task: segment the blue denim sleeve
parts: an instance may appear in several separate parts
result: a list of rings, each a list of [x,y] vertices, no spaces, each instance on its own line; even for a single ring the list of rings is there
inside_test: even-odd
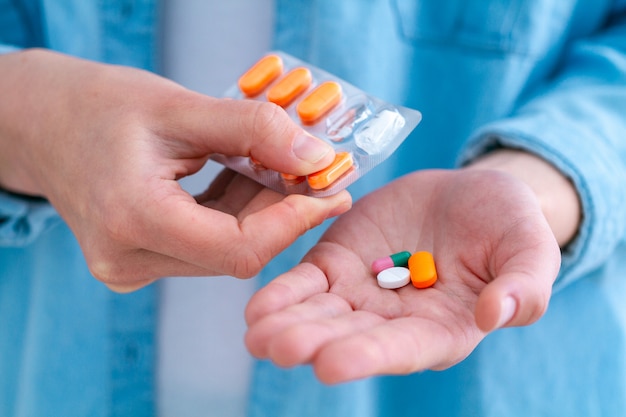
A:
[[[34,198],[13,194],[0,190],[0,247],[14,247],[27,245],[35,239],[44,231],[61,220],[55,209],[46,201],[42,199]]]
[[[0,54],[10,53],[11,52],[15,52],[19,50],[19,48],[15,47],[14,46],[0,43]]]
[[[578,40],[566,51],[560,71],[555,77],[527,100],[508,118],[496,121],[480,129],[468,142],[459,159],[459,164],[466,164],[478,156],[498,147],[520,148],[536,154],[549,161],[571,179],[577,190],[583,207],[583,217],[576,239],[563,252],[562,268],[554,289],[559,288],[598,267],[609,258],[626,233],[626,89],[626,13],[622,13],[607,29],[591,38]]]

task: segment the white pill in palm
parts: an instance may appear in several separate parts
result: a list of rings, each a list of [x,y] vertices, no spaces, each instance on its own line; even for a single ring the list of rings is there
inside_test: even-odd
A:
[[[378,273],[377,278],[378,285],[382,288],[389,289],[395,289],[400,288],[406,285],[410,282],[410,272],[408,268],[402,267],[393,267],[384,270]]]

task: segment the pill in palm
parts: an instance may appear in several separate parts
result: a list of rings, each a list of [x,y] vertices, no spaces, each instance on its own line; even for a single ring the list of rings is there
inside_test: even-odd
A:
[[[374,260],[371,267],[373,273],[377,275],[377,274],[385,269],[396,267],[407,267],[408,263],[411,253],[407,251],[402,251],[385,257]]]
[[[412,254],[408,261],[408,267],[410,271],[411,281],[416,288],[426,288],[434,285],[437,280],[437,275],[433,255],[425,250]]]
[[[395,289],[400,288],[408,284],[411,280],[411,275],[409,270],[405,267],[390,267],[392,268],[385,269],[381,271],[377,274],[377,280],[378,284],[381,288],[390,289]]]

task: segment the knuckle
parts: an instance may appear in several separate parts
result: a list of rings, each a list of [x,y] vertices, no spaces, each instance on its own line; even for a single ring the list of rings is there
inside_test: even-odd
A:
[[[242,249],[241,245],[237,251],[238,252],[236,256],[230,256],[225,259],[226,264],[224,268],[225,272],[237,278],[247,279],[258,275],[267,262],[268,258],[256,248],[247,248],[243,249]]]
[[[119,268],[116,264],[112,259],[108,259],[105,257],[97,256],[91,259],[88,259],[88,267],[92,275],[99,281],[109,284],[113,284],[118,283],[122,280],[119,274]]]
[[[310,229],[322,223],[324,219],[323,216],[320,216],[320,211],[318,210],[317,201],[310,197],[294,194],[292,194],[283,199],[281,208],[283,209],[282,218],[285,219],[293,219],[295,228],[292,230],[297,230],[299,235]]]
[[[121,261],[119,256],[101,256],[88,261],[88,268],[93,277],[104,284],[114,286],[121,288],[131,288],[136,287],[139,283],[155,279],[144,269],[141,269],[125,263]]]
[[[84,252],[85,258],[89,271],[93,277],[104,284],[121,285],[131,285],[139,281],[147,280],[151,278],[149,268],[142,267],[134,262],[135,250],[122,250],[116,243],[112,242],[104,243],[100,241],[98,242],[88,242]]]

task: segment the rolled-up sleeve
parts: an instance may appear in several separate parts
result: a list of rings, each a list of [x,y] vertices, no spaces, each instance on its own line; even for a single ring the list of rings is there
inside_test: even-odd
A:
[[[467,164],[475,158],[495,148],[504,147],[523,149],[547,159],[574,183],[583,207],[583,217],[576,239],[563,252],[562,270],[554,288],[563,286],[599,266],[609,257],[626,234],[626,11],[622,11],[602,32],[592,37],[573,42],[565,54],[559,72],[530,96],[510,117],[496,121],[479,129],[468,142],[459,159],[459,165]]]

